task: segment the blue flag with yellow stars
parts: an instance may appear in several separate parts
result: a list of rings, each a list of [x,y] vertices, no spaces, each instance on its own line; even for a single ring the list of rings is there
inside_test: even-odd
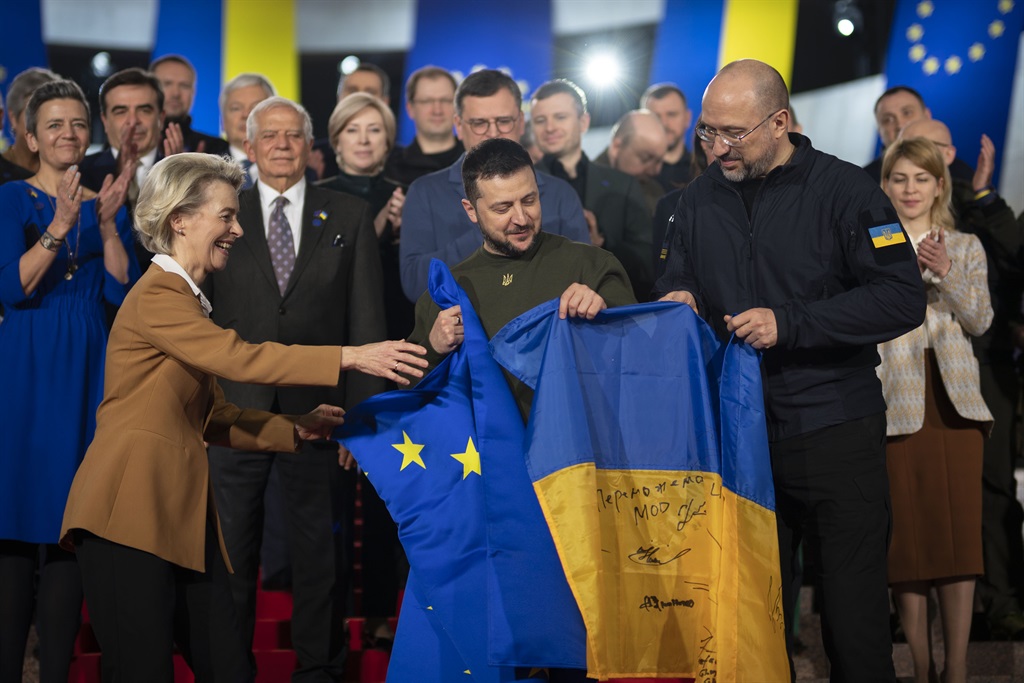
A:
[[[1005,148],[1013,82],[1021,32],[1024,27],[1024,0],[900,0],[894,13],[886,66],[887,87],[909,86],[921,94],[933,117],[949,125],[959,157],[973,167],[978,157],[982,132],[991,138],[998,153]],[[997,159],[996,175],[1002,163]]]
[[[534,308],[507,324],[492,340],[492,352],[508,371],[536,390],[526,436],[528,469],[587,628],[588,675],[599,680],[624,677],[673,677],[744,682],[789,680],[781,601],[780,562],[758,352],[737,340],[721,345],[710,328],[684,304],[660,303],[619,307],[601,312],[593,321],[558,318],[558,300]]]
[[[465,332],[464,342],[413,389],[386,393],[371,398],[349,411],[334,436],[351,450],[394,517],[411,566],[412,601],[404,603],[390,668],[420,672],[416,680],[429,680],[426,670],[437,671],[440,680],[518,681],[516,667],[584,668],[585,664],[585,631],[527,473],[523,453],[523,424],[507,382],[487,349],[488,338],[466,295],[440,261],[431,265],[430,294],[442,309],[460,304]]]

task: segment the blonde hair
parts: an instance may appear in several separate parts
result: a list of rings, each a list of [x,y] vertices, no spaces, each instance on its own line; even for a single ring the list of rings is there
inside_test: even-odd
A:
[[[932,141],[925,138],[913,138],[909,139],[899,139],[888,147],[883,158],[881,174],[881,183],[884,190],[896,162],[904,157],[911,163],[930,174],[939,181],[940,191],[931,208],[930,219],[933,225],[949,230],[955,229],[955,221],[951,207],[952,186],[950,174],[939,149]]]
[[[203,153],[180,153],[165,158],[154,165],[140,191],[134,214],[135,229],[142,246],[153,253],[170,254],[172,236],[171,219],[174,214],[194,214],[206,202],[206,190],[214,182],[223,182],[232,186],[236,192],[242,187],[244,176],[240,167],[227,159]]]
[[[328,125],[329,139],[332,147],[336,152],[336,158],[339,168],[343,168],[342,155],[337,150],[337,138],[344,127],[358,114],[367,108],[373,108],[381,114],[385,130],[387,145],[384,158],[381,163],[381,168],[394,146],[396,134],[396,123],[395,118],[389,107],[376,97],[367,93],[357,92],[346,96],[338,102],[329,119]]]

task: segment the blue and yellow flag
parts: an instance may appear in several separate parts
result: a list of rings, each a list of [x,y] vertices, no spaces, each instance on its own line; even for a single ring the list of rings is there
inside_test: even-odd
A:
[[[758,354],[743,343],[719,344],[712,332],[688,307],[675,304],[651,304],[606,310],[593,321],[559,320],[556,301],[538,307],[509,323],[491,342],[492,353],[510,372],[537,390],[526,435],[528,468],[586,626],[588,674],[594,678],[671,676],[738,681],[781,681],[790,678],[784,638],[780,569]]]
[[[468,299],[441,261],[431,266],[430,293],[442,309],[461,304],[466,341],[413,389],[378,395],[353,408],[334,435],[352,451],[396,521],[411,566],[413,603],[406,597],[391,669],[423,672],[415,680],[428,680],[435,672],[441,680],[494,681],[516,680],[514,667],[584,668],[585,664],[584,626],[526,471],[522,447],[524,427],[507,382],[487,349],[487,336]],[[452,652],[458,652],[459,665],[455,667]]]

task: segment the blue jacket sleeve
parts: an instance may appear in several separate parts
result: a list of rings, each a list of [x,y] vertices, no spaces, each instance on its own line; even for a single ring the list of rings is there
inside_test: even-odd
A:
[[[452,267],[472,254],[482,244],[482,237],[476,225],[472,224],[461,205],[446,185],[447,181],[442,176],[427,176],[416,181],[410,186],[403,209],[401,237],[399,247],[400,275],[403,292],[410,301],[415,302],[426,289],[431,259],[436,258]],[[471,229],[466,229],[467,223]]]
[[[141,270],[138,263],[134,247],[134,234],[130,217],[126,207],[122,207],[116,217],[117,232],[128,257],[128,281],[123,284],[119,282],[108,272],[104,271],[104,278],[103,295],[105,300],[114,306],[120,306],[131,287],[141,276]]]
[[[591,243],[589,232],[581,202],[573,189],[565,181],[545,174],[540,189],[542,208],[543,229],[547,232],[561,235],[571,240],[587,244]]]

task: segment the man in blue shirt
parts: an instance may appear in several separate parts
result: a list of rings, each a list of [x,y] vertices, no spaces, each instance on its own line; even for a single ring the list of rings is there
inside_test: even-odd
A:
[[[480,231],[469,219],[461,204],[465,196],[462,180],[463,155],[451,166],[418,179],[410,186],[404,207],[400,247],[401,280],[404,294],[414,302],[426,289],[430,260],[437,257],[451,267],[464,260],[481,246],[483,241]],[[522,96],[519,86],[507,75],[497,70],[482,70],[466,76],[455,94],[455,125],[458,136],[468,151],[486,139],[503,138],[518,141],[523,132]],[[546,232],[562,235],[572,240],[590,243],[588,228],[578,196],[567,183],[544,173],[536,173]]]

